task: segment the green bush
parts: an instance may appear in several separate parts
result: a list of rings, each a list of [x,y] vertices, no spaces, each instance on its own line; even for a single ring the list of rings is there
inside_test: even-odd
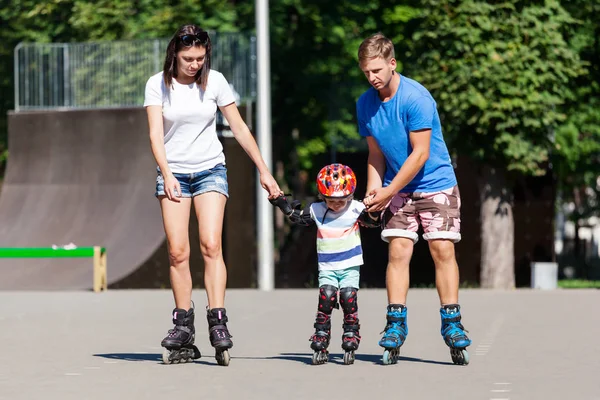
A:
[[[560,280],[558,283],[558,287],[566,289],[572,289],[593,288],[600,289],[600,281],[581,280],[574,279],[570,280]]]

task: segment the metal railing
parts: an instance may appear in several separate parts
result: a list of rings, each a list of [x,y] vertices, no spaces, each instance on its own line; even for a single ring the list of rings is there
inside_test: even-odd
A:
[[[170,39],[75,43],[19,43],[14,50],[15,98],[15,111],[51,109],[100,108],[139,106],[143,104],[145,83],[150,76],[162,70],[166,47]],[[240,103],[248,103],[256,98],[256,40],[254,36],[247,36],[237,33],[210,33],[213,46],[211,68],[222,72],[240,98]]]

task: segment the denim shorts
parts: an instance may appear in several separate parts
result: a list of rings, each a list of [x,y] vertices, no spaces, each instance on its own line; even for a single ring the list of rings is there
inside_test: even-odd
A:
[[[193,197],[208,192],[218,192],[229,198],[228,190],[227,173],[226,165],[219,164],[208,170],[192,173],[173,173],[174,177],[179,181],[181,189],[181,197]],[[166,195],[164,188],[164,179],[159,169],[157,168],[156,188],[155,197]]]

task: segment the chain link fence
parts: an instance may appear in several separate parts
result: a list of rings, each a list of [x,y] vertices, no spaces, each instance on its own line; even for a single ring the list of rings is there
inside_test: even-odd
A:
[[[150,76],[162,70],[168,39],[149,40],[76,43],[20,43],[14,50],[15,96],[15,111],[61,109],[81,109],[140,106],[143,104],[145,83]],[[241,104],[251,103],[256,97],[256,37],[234,33],[211,33],[212,48],[212,68],[222,72],[238,95]]]

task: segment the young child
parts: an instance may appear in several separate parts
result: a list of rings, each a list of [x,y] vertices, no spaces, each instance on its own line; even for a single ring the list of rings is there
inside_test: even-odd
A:
[[[291,205],[284,195],[270,201],[280,208],[293,224],[306,226],[317,224],[317,246],[319,277],[319,292],[318,309],[314,326],[315,332],[310,339],[313,351],[313,364],[322,364],[328,361],[331,326],[331,315],[334,308],[338,308],[338,289],[339,301],[344,314],[342,348],[345,352],[344,364],[352,364],[360,342],[357,296],[359,288],[360,267],[363,262],[359,224],[370,227],[379,226],[378,218],[374,218],[365,211],[365,206],[360,202],[352,199],[356,186],[356,176],[350,168],[341,164],[333,164],[322,167],[317,178],[317,185],[320,197],[325,201],[310,204],[303,211],[296,200]]]

